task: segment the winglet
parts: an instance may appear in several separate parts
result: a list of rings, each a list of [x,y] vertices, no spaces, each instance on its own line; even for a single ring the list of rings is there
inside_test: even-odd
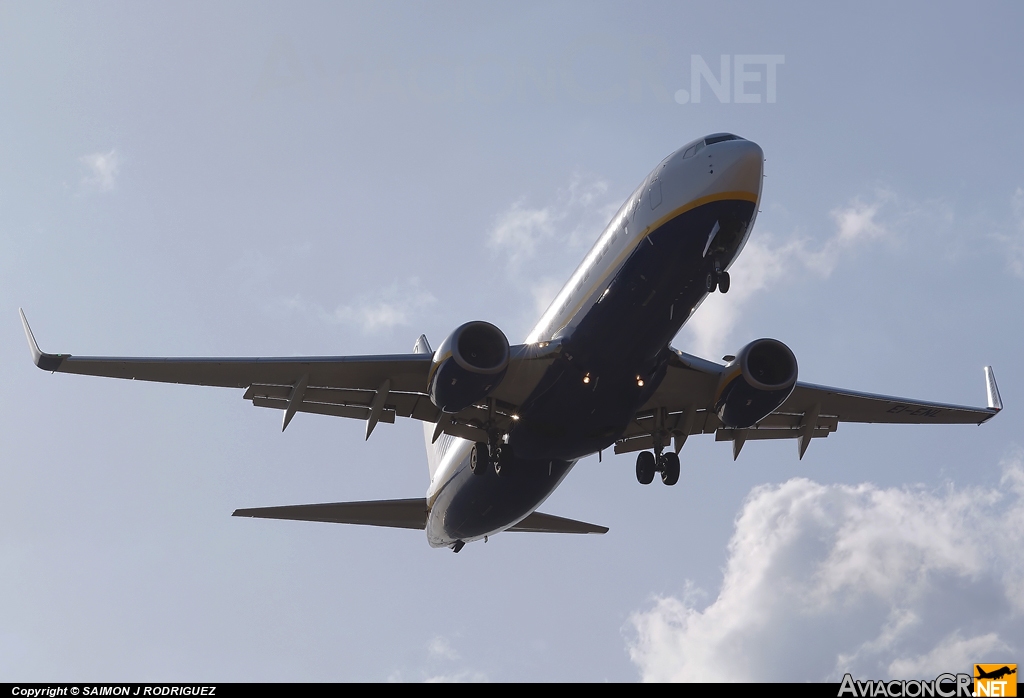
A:
[[[1003,406],[994,375],[993,368],[987,365],[984,369],[986,381],[988,408],[996,412],[1001,411]]]
[[[19,308],[20,315],[23,326],[30,348],[34,364],[41,369],[49,371],[53,371],[57,370],[67,355],[53,354],[48,354],[41,351],[35,339],[23,310]]]

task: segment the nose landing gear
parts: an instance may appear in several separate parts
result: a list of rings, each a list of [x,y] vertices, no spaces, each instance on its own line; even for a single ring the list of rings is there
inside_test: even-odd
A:
[[[705,289],[707,293],[713,293],[716,288],[723,294],[729,291],[731,284],[731,279],[728,272],[722,270],[718,262],[716,261],[713,268],[707,271],[705,277]]]
[[[717,283],[719,291],[724,294],[728,292],[730,287],[730,276],[728,272],[721,272],[718,276],[718,283]]]

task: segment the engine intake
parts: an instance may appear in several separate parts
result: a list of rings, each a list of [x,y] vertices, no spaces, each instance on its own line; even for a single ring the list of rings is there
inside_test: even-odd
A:
[[[731,428],[748,428],[761,421],[784,403],[794,389],[797,380],[798,370],[796,357],[787,345],[772,339],[760,339],[746,345],[726,368],[715,407],[718,416],[724,425]]]
[[[501,382],[507,369],[510,357],[510,347],[506,337],[499,328],[487,322],[475,321],[460,326],[441,343],[434,355],[429,382],[429,393],[432,403],[445,413],[454,414],[484,398]]]

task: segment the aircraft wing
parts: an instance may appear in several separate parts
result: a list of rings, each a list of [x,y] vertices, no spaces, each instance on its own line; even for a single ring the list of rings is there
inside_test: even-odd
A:
[[[825,437],[837,430],[839,422],[914,424],[982,424],[1003,409],[991,366],[985,368],[988,407],[971,407],[866,393],[807,383],[798,382],[789,398],[775,411],[752,428],[732,429],[722,424],[713,410],[713,402],[724,366],[673,350],[674,354],[661,385],[638,413],[633,423],[615,446],[616,454],[652,448],[657,432],[674,439],[677,452],[690,434],[714,433],[717,441],[733,441],[734,458],[747,440],[796,438],[801,459],[811,439]]]
[[[369,356],[252,358],[173,358],[85,357],[41,352],[24,314],[19,311],[34,363],[46,371],[171,383],[247,389],[243,396],[255,406],[284,410],[282,429],[287,427],[296,412],[304,412],[366,420],[368,437],[378,422],[394,423],[397,416],[438,424],[435,439],[443,432],[480,442],[488,438],[482,427],[489,417],[486,410],[471,406],[454,416],[444,415],[429,399],[427,381],[433,357],[424,337],[417,343],[416,353]],[[513,348],[506,381],[493,392],[497,402],[495,418],[499,421],[508,420],[528,394],[528,385],[536,383],[557,352],[557,346],[541,348],[520,345]]]

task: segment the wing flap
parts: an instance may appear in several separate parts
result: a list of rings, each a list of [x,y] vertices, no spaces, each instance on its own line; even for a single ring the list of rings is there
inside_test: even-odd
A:
[[[752,441],[756,440],[795,439],[801,437],[805,432],[801,429],[779,428],[759,428],[737,429],[724,428],[715,431],[716,441]],[[836,430],[819,424],[811,433],[811,438],[824,438]]]
[[[424,530],[429,510],[425,498],[386,500],[298,505],[240,509],[234,511],[232,516],[245,517],[352,524]]]

